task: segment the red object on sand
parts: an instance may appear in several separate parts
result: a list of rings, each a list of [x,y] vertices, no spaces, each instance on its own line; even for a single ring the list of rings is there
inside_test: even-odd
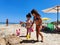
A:
[[[18,30],[16,30],[16,35],[19,36],[20,34],[20,29]]]
[[[29,32],[34,32],[33,28],[29,28]]]

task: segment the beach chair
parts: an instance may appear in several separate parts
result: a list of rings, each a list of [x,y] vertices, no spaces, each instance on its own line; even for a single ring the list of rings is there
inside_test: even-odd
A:
[[[48,23],[47,26],[50,31],[54,31],[54,24]]]

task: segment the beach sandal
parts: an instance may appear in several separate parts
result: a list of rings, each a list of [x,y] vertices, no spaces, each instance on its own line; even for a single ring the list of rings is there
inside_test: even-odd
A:
[[[26,38],[27,38],[28,41],[30,39],[30,35],[28,34]]]

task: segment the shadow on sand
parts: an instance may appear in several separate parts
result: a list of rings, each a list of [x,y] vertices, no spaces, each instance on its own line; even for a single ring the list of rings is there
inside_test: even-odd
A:
[[[19,43],[36,43],[38,41],[34,40],[24,40]]]
[[[51,30],[50,28],[46,27],[40,31],[46,33],[56,34],[60,34],[60,30],[55,30],[57,29]]]
[[[27,37],[25,36],[19,36],[22,37]]]

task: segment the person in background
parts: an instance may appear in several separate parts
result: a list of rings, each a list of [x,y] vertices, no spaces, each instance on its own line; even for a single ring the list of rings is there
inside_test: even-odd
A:
[[[6,26],[8,26],[8,19],[6,19]]]
[[[41,15],[39,15],[39,14],[34,8],[31,12],[31,13],[34,18],[33,19],[33,23],[37,24],[36,25],[36,33],[37,41],[40,41],[38,39],[40,34],[41,38],[41,42],[43,42],[43,36],[40,31],[42,28],[42,22]],[[32,25],[33,25],[33,24],[32,23]]]
[[[29,12],[26,16],[27,19],[26,22],[27,34],[26,36],[29,34],[31,38],[31,29],[32,21],[30,20],[31,16]]]

